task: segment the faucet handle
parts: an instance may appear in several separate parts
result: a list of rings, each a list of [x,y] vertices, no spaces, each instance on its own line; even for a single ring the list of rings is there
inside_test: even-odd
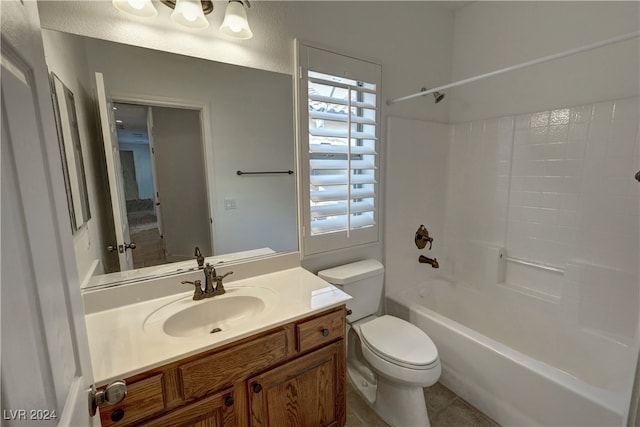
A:
[[[433,238],[429,236],[429,232],[422,223],[415,234],[415,242],[416,246],[420,249],[424,249],[427,243],[429,243],[429,251],[432,247]]]
[[[199,300],[204,298],[204,293],[202,289],[201,282],[201,280],[197,280],[193,281],[183,281],[180,283],[185,284],[189,284],[194,285],[194,291],[193,300]]]
[[[217,275],[216,280],[220,280],[220,281],[226,277],[234,273],[232,272],[234,271],[229,271],[231,272],[228,272],[222,276],[218,276]]]
[[[215,294],[216,295],[220,295],[225,293],[226,291],[222,282],[223,279],[234,273],[231,271],[221,276],[214,276],[213,280],[214,279],[216,283]]]

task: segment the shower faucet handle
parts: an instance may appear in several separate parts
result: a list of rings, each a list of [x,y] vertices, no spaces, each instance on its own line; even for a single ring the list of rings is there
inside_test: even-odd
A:
[[[429,236],[429,232],[424,225],[421,224],[415,234],[415,242],[416,246],[420,249],[424,249],[429,242],[429,251],[432,247],[433,238]]]

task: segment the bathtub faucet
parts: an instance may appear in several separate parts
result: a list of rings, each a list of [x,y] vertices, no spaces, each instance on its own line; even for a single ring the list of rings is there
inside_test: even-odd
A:
[[[431,265],[433,269],[434,268],[439,268],[439,264],[436,258],[431,259],[423,255],[420,255],[419,258],[419,262],[422,263],[426,263]]]

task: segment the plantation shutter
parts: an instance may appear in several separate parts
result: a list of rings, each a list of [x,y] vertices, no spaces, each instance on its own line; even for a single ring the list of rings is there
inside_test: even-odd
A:
[[[303,72],[300,94],[306,128],[303,137],[306,142],[302,148],[305,154],[305,174],[308,179],[304,196],[307,216],[305,220],[305,252],[313,253],[377,241],[377,213],[379,186],[378,181],[378,112],[380,67],[375,64],[307,47],[306,66],[302,66]]]

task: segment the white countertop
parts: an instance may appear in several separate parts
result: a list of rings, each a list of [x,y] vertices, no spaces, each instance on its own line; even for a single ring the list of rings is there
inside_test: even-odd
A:
[[[251,292],[251,288],[262,288],[261,292],[269,294],[267,308],[252,322],[241,322],[229,330],[195,337],[173,337],[164,333],[160,327],[145,325],[145,321],[162,307],[203,303],[212,299],[192,301],[193,290],[88,314],[86,320],[95,382],[98,387],[116,379],[122,379],[145,371],[231,342],[342,304],[350,300],[350,296],[304,269],[297,267],[224,284],[228,294],[215,297],[220,299],[241,293],[246,294]]]

